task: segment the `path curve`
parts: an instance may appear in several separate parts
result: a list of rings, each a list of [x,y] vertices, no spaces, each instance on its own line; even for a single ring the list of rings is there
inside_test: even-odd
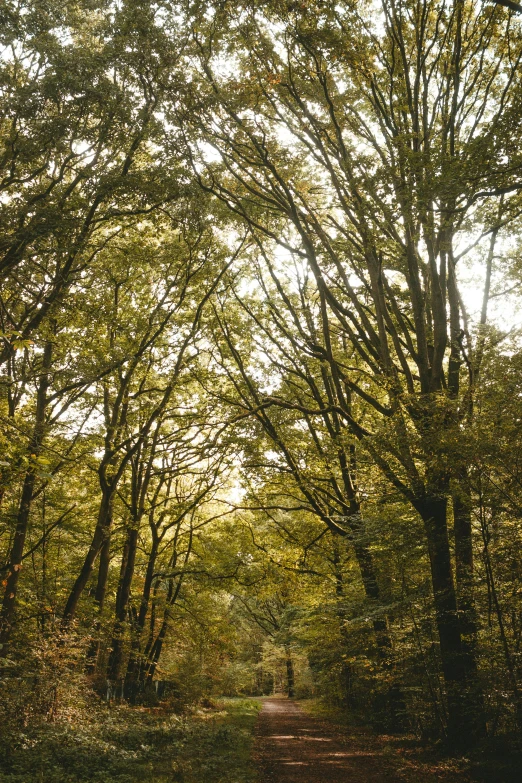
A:
[[[256,740],[255,753],[260,774],[260,783],[393,783],[393,779],[384,773],[379,762],[383,758],[381,753],[342,736],[333,726],[305,714],[294,701],[278,698],[265,698],[260,713]]]

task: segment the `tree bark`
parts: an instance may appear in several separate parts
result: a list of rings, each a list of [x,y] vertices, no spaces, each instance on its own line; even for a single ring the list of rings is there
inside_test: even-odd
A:
[[[160,630],[147,655],[146,674],[146,682],[150,685],[153,681],[155,673],[161,654],[163,645],[168,629],[168,614],[169,604],[165,608],[162,624]]]
[[[472,536],[471,506],[471,498],[467,489],[460,484],[453,489],[452,496],[455,545],[456,576],[458,599],[458,607],[462,625],[462,633],[469,638],[469,642],[474,642],[477,630],[477,619],[474,596],[474,562]]]
[[[101,617],[104,607],[110,561],[110,557],[111,539],[110,530],[112,526],[112,503],[107,528],[107,534],[100,551],[100,556],[97,583],[94,596],[96,611],[96,617],[93,624],[93,636],[91,644],[87,654],[87,671],[93,673],[96,669],[100,652],[101,638]]]
[[[473,651],[465,650],[462,639],[462,629],[457,607],[457,598],[453,577],[447,525],[447,499],[443,497],[427,497],[417,506],[424,523],[428,546],[435,611],[440,648],[441,661],[448,702],[448,735],[452,741],[465,745],[485,730],[483,716],[477,713],[477,704],[474,695],[478,691],[476,662]]]
[[[140,605],[139,613],[133,625],[132,634],[131,651],[129,659],[125,678],[131,685],[135,687],[139,681],[141,668],[140,661],[140,653],[143,639],[142,638],[149,606],[155,567],[158,553],[159,541],[157,535],[153,534],[153,538],[151,550],[149,556]]]
[[[108,484],[102,491],[102,497],[99,510],[97,522],[91,545],[86,556],[80,572],[72,588],[63,613],[63,617],[64,621],[69,622],[74,619],[80,598],[92,572],[96,559],[109,538],[112,518],[112,502],[115,490],[115,486]]]
[[[115,612],[115,621],[107,672],[107,679],[114,681],[122,677],[122,672],[125,629],[132,582],[134,572],[138,540],[138,527],[133,525],[127,529],[127,536],[120,574],[120,581],[117,596]]]

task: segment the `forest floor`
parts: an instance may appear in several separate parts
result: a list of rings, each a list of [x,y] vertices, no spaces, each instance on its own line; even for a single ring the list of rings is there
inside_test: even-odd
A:
[[[64,715],[52,722],[20,722],[14,710],[11,720],[0,721],[0,783],[471,783],[519,783],[521,765],[507,753],[502,754],[485,747],[472,760],[442,757],[440,749],[423,747],[412,737],[374,734],[371,729],[351,724],[349,715],[326,708],[319,700],[296,702],[281,698],[235,698],[210,701],[206,707],[188,708],[178,715],[167,702],[156,707],[92,704],[90,709]]]
[[[6,727],[0,724],[0,783],[254,783],[257,774],[252,761],[252,737],[260,705],[257,699],[222,699],[207,708],[198,708],[181,715],[174,714],[167,705],[154,708],[132,708],[125,705],[114,705],[109,708],[93,707],[88,720],[48,723],[13,731],[7,736]]]
[[[370,730],[359,727],[342,725],[324,716],[309,714],[310,707],[317,711],[317,705],[305,705],[306,712],[295,702],[277,697],[264,699],[257,726],[254,754],[259,772],[259,783],[467,783],[471,781],[485,781],[495,783],[512,780],[517,782],[521,777],[511,777],[510,770],[501,770],[501,765],[483,764],[480,760],[445,758],[433,751],[429,751],[404,737],[374,734]]]

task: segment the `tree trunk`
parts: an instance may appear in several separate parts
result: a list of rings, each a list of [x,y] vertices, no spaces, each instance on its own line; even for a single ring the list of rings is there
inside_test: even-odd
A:
[[[353,546],[366,597],[376,604],[379,603],[381,595],[373,557],[368,545],[364,540],[366,533],[361,515],[360,506],[355,497],[350,497],[349,501],[352,513],[348,520],[350,531],[353,537]],[[374,617],[372,622],[380,658],[384,661],[389,658],[392,645],[386,617],[378,618]]]
[[[125,624],[130,596],[132,580],[133,579],[138,541],[138,523],[127,529],[127,536],[120,574],[120,581],[117,596],[115,612],[115,621],[107,674],[107,678],[113,682],[122,676],[122,663],[124,647]]]
[[[147,655],[146,678],[147,683],[152,683],[161,654],[168,627],[168,616],[169,604],[165,608],[162,624],[159,632]]]
[[[476,645],[477,617],[474,596],[474,562],[472,540],[471,505],[471,498],[466,488],[460,484],[453,488],[452,496],[454,527],[455,547],[456,576],[458,600],[458,607],[462,625],[462,632],[466,639],[466,644]]]
[[[151,652],[154,646],[156,622],[157,596],[159,591],[160,583],[158,579],[154,585],[149,622],[149,627],[147,639],[144,648],[139,657],[136,679],[138,683],[144,683],[146,679],[146,673],[149,666]]]
[[[110,564],[111,537],[112,519],[112,502],[111,507],[107,521],[104,540],[100,552],[97,581],[94,598],[99,616],[103,610],[106,595],[108,576]]]
[[[346,659],[350,648],[350,637],[347,626],[344,604],[344,581],[339,550],[337,542],[337,537],[333,536],[333,557],[332,561],[334,569],[335,585],[335,590],[337,601],[337,608],[336,612],[338,620],[340,638],[345,647],[346,655],[341,655],[341,669],[340,680],[341,702],[348,707],[353,706],[352,687],[352,668]]]
[[[130,684],[136,686],[139,681],[140,665],[140,653],[143,639],[142,638],[149,606],[155,567],[158,551],[159,542],[157,536],[153,536],[152,548],[149,556],[138,616],[133,624],[132,635],[131,651],[127,668],[126,679]]]
[[[144,657],[146,674],[146,679],[148,683],[152,682],[162,649],[168,628],[169,612],[171,608],[176,602],[180,592],[183,580],[182,573],[178,578],[177,584],[174,583],[174,579],[169,579],[169,584],[161,628],[155,640],[151,646],[152,636],[149,637],[149,642],[145,651]],[[186,557],[187,559],[192,545],[189,545]],[[171,564],[177,556],[175,552]],[[153,632],[153,626],[151,622],[151,632]]]
[[[94,597],[96,608],[96,616],[93,622],[93,628],[92,641],[89,649],[87,653],[87,664],[86,668],[88,672],[93,673],[96,669],[99,656],[101,641],[101,620],[105,599],[109,568],[110,564],[110,552],[111,542],[110,529],[112,525],[112,507],[111,510],[111,517],[107,525],[108,532],[100,551],[100,556],[97,583]]]
[[[74,584],[65,607],[63,615],[64,621],[70,622],[75,616],[80,598],[92,572],[96,559],[103,547],[108,541],[110,534],[110,529],[112,518],[112,502],[115,488],[110,483],[102,492],[102,497],[96,526],[91,545],[88,551],[81,570]]]
[[[477,713],[477,704],[473,694],[478,691],[477,680],[477,669],[474,655],[464,649],[462,641],[462,630],[457,608],[457,600],[452,571],[447,524],[447,499],[440,497],[431,497],[422,501],[418,507],[424,523],[428,544],[436,620],[440,647],[441,662],[446,689],[448,705],[448,734],[452,741],[465,745],[478,735],[484,732],[484,717]]]
[[[285,647],[286,657],[287,686],[288,698],[294,698],[295,694],[295,679],[294,666],[290,648],[287,646]]]
[[[47,404],[47,392],[49,384],[49,371],[52,363],[53,343],[49,340],[46,344],[44,349],[41,374],[37,392],[35,422],[32,437],[29,444],[28,450],[30,465],[25,475],[17,518],[15,533],[9,557],[9,562],[1,614],[0,619],[0,649],[2,657],[6,656],[14,624],[14,616],[19,577],[22,566],[22,560],[29,521],[36,477],[36,458],[40,455],[45,426],[45,412]]]
[[[361,576],[366,597],[377,603],[380,599],[380,591],[375,570],[372,554],[367,545],[355,542],[354,549]],[[384,659],[388,658],[391,650],[392,645],[386,618],[374,618],[372,622],[375,634],[380,657]]]
[[[478,640],[478,615],[475,602],[474,567],[473,543],[471,514],[472,510],[470,491],[463,481],[454,488],[453,495],[453,506],[456,572],[458,608],[461,625],[463,655],[470,660],[471,670],[476,671],[476,664]],[[484,716],[484,695],[476,676],[474,682],[469,684],[471,696],[475,699],[475,716]],[[479,731],[483,731],[484,726],[476,728]]]

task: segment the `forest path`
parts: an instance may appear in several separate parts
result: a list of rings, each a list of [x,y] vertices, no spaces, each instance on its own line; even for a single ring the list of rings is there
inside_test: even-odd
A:
[[[294,701],[278,698],[263,699],[263,707],[259,717],[255,750],[260,776],[260,783],[392,783],[398,779],[381,768],[386,766],[382,751],[370,745],[362,735],[360,739],[345,736],[333,725],[305,714]]]

